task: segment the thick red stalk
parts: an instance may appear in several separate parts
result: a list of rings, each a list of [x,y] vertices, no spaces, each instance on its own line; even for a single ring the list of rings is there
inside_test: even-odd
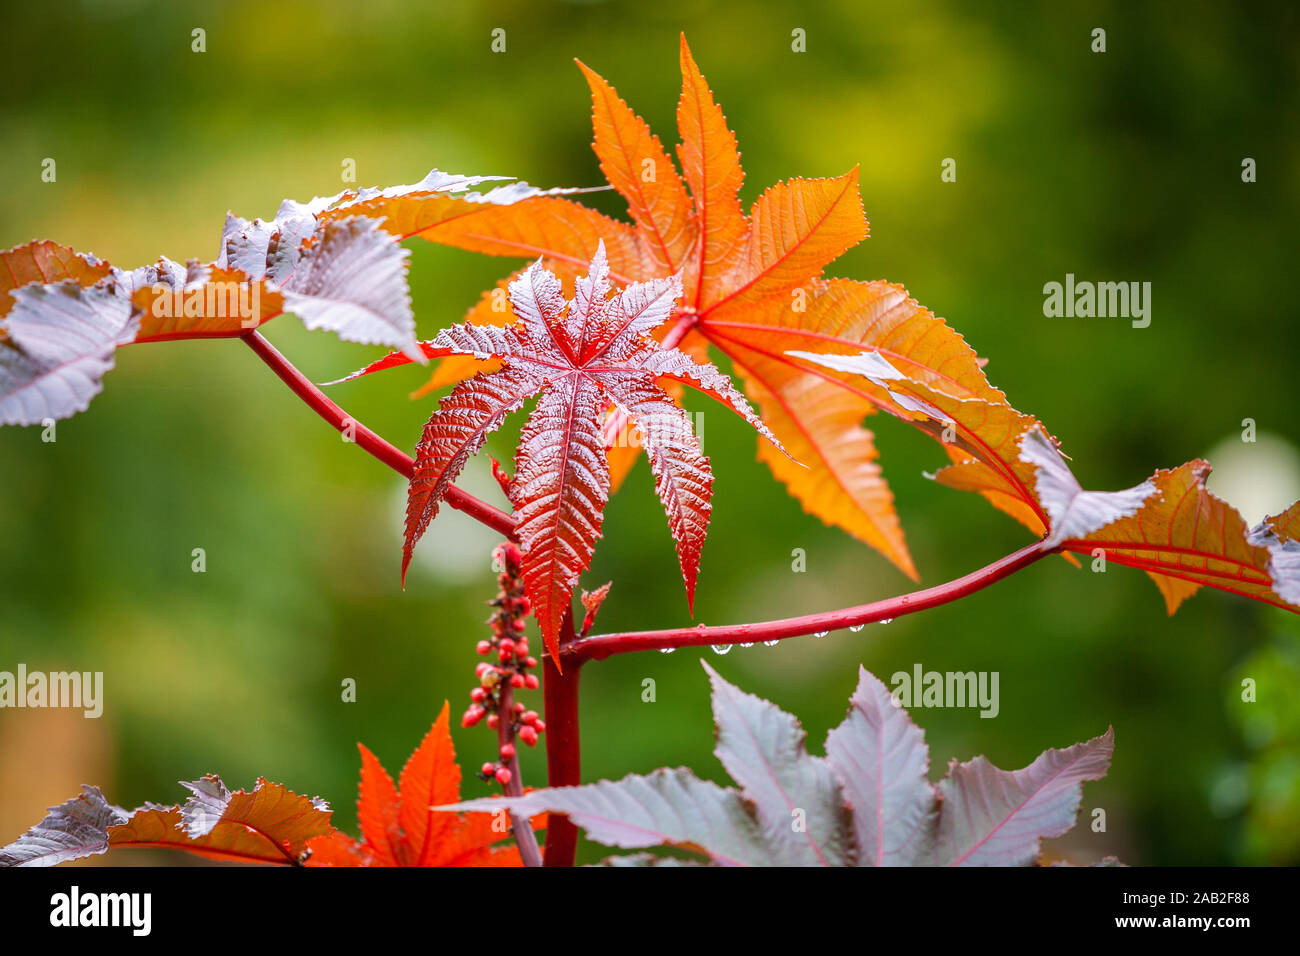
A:
[[[341,432],[348,431],[358,446],[408,479],[412,476],[414,463],[411,457],[351,417],[296,368],[256,330],[241,336],[253,350],[299,398],[326,421]],[[513,538],[515,521],[512,516],[452,485],[448,490],[445,500],[447,504],[506,536]]]
[[[576,640],[563,647],[561,653],[567,671],[588,660],[598,660],[617,654],[668,648],[758,642],[818,633],[890,619],[955,601],[979,590],[1033,563],[1053,551],[1036,542],[963,577],[928,589],[868,604],[822,613],[759,623],[696,627],[592,636]]]
[[[582,660],[569,661],[561,674],[548,654],[544,659],[544,701],[549,787],[572,786],[581,784],[580,748],[578,718],[578,689]],[[578,828],[565,817],[552,814],[548,817],[544,864],[549,867],[574,865],[578,836]],[[562,621],[560,638],[561,648],[575,640],[571,606]]]

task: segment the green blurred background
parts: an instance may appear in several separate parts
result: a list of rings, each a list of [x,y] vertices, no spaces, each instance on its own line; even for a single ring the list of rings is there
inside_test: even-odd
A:
[[[1299,497],[1294,230],[1300,205],[1297,12],[1290,2],[1213,9],[1176,4],[827,3],[804,9],[677,0],[648,3],[163,3],[92,0],[12,7],[1,40],[0,248],[47,236],[129,268],[159,256],[213,258],[226,210],[269,218],[281,199],[337,193],[343,159],[355,159],[361,186],[415,182],[430,169],[515,175],[538,185],[597,185],[587,90],[573,57],[604,74],[671,144],[682,29],[742,144],[746,205],[775,180],[860,170],[871,238],[830,267],[829,274],[900,281],[990,358],[989,378],[1062,438],[1086,487],[1120,488],[1193,457],[1212,455],[1215,487],[1255,520]],[[443,703],[464,709],[493,582],[490,532],[445,512],[424,540],[405,593],[398,586],[403,482],[317,420],[237,341],[126,348],[89,411],[60,425],[53,445],[35,428],[0,431],[5,492],[0,507],[0,668],[103,670],[108,703],[99,722],[61,711],[0,711],[0,843],[91,781],[123,805],[182,798],[177,780],[217,771],[233,786],[265,776],[330,800],[351,830],[360,739],[396,773]],[[1300,631],[1295,616],[1212,591],[1198,594],[1172,619],[1146,576],[1117,566],[1102,576],[1051,559],[960,603],[863,630],[707,655],[726,677],[802,716],[815,752],[843,712],[860,663],[882,677],[911,668],[1000,671],[1001,715],[984,721],[972,710],[916,710],[932,749],[932,771],[980,752],[1007,768],[1115,726],[1113,773],[1085,790],[1084,823],[1053,852],[1082,862],[1112,852],[1133,864],[1300,863]],[[740,420],[703,402],[705,448],[716,464],[716,505],[694,620],[716,624],[809,612],[891,596],[912,586],[876,553],[805,514],[755,459],[755,438]],[[684,764],[718,780],[700,653],[626,656],[587,668],[582,683],[585,778]],[[979,500],[923,479],[943,458],[934,443],[891,420],[875,421],[883,464],[925,585],[956,577],[1028,542],[1023,529]],[[644,461],[612,502],[588,585],[615,580],[600,630],[677,626],[689,621],[669,535]],[[412,241],[411,285],[422,335],[454,321],[511,263]],[[1041,286],[1070,272],[1081,279],[1152,281],[1153,323],[1141,331],[1118,319],[1045,319]],[[399,445],[411,448],[433,403],[406,399],[423,378],[415,369],[338,388],[343,406]],[[314,380],[335,378],[379,354],[281,319],[267,333]],[[488,733],[455,729],[467,769],[494,755]],[[462,486],[499,503],[485,455],[470,464]],[[526,783],[544,781],[543,753],[523,755]],[[517,433],[509,426],[489,447],[509,459]],[[1089,831],[1090,808],[1107,809],[1107,833]],[[1239,701],[1244,676],[1258,681],[1258,703]],[[806,548],[808,573],[791,573],[791,549]],[[1257,160],[1258,183],[1241,182],[1242,158]],[[1242,419],[1256,420],[1261,441],[1241,442]],[[57,159],[57,183],[40,181],[43,158]],[[1107,52],[1090,52],[1093,28],[1107,29]],[[206,549],[207,573],[191,573],[191,550]],[[340,681],[357,680],[357,702],[341,702]],[[593,203],[622,216],[616,195],[598,194]],[[495,27],[506,29],[507,53],[490,52]],[[807,53],[791,52],[792,29],[806,30]],[[940,182],[945,157],[957,161],[957,182]],[[206,29],[206,53],[191,52],[193,28]],[[657,703],[641,701],[645,677],[657,681]],[[489,792],[469,776],[466,796]]]

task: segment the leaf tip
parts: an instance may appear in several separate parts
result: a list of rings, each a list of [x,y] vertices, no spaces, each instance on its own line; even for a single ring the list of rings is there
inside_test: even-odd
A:
[[[698,68],[695,62],[684,31],[679,34],[680,67],[684,77],[692,73],[698,74]]]

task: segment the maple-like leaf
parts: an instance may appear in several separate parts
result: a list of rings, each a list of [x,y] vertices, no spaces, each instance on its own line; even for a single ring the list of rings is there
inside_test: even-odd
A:
[[[560,196],[531,197],[510,206],[458,213],[446,204],[397,197],[373,208],[401,224],[397,232],[493,255],[540,257],[568,283],[575,265],[588,262],[602,237],[609,251],[612,278],[621,284],[682,273],[683,299],[660,334],[701,362],[712,346],[728,356],[744,390],[798,465],[763,442],[758,454],[809,512],[872,545],[912,578],[917,576],[864,417],[876,410],[875,394],[787,356],[789,350],[876,346],[917,373],[976,397],[1001,398],[988,384],[975,353],[942,321],[890,283],[817,279],[824,267],[868,235],[855,170],[830,179],[791,179],[764,192],[746,215],[737,195],[744,178],[737,143],[683,36],[680,46],[682,89],[677,109],[679,173],[660,141],[600,75],[579,63],[592,92],[594,148],[606,178],[627,202],[633,226],[609,219]],[[617,487],[641,449],[618,441],[626,422],[618,410],[605,431],[612,487]],[[419,396],[477,371],[474,363],[458,357],[438,368]],[[465,318],[473,324],[503,325],[509,318],[489,307],[490,293]]]
[[[515,798],[488,798],[440,807],[447,812],[507,809],[514,813],[563,812],[593,840],[614,847],[637,849],[667,844],[697,852],[722,865],[896,866],[1030,865],[1039,859],[1041,839],[1064,834],[1075,823],[1084,781],[1101,779],[1109,769],[1113,732],[1063,750],[1047,750],[1022,771],[1001,771],[982,756],[964,763],[953,762],[938,785],[928,781],[929,753],[922,734],[885,685],[862,668],[846,719],[828,734],[825,758],[807,754],[798,721],[769,702],[738,690],[702,661],[712,683],[717,742],[715,752],[740,789],[722,788],[680,768],[587,785],[540,790]],[[654,859],[642,855],[624,860],[624,865],[646,865]]]
[[[1085,491],[1041,423],[1003,401],[953,396],[937,385],[907,376],[877,351],[846,355],[793,352],[791,357],[851,376],[885,396],[880,406],[944,441],[954,463],[933,476],[944,485],[977,492],[1044,538],[1044,545],[1067,554],[1097,556],[1146,571],[1157,585],[1171,614],[1202,586],[1210,586],[1300,613],[1300,503],[1251,529],[1234,507],[1211,494],[1205,486],[1210,466],[1200,459],[1171,470],[1157,470],[1151,478],[1122,492]]]
[[[0,865],[48,866],[117,849],[136,848],[175,849],[222,861],[297,865],[309,841],[335,832],[330,820],[332,815],[324,801],[301,796],[261,777],[252,791],[229,791],[219,777],[210,774],[196,781],[182,783],[193,794],[185,804],[166,807],[148,803],[131,812],[108,802],[98,787],[84,786],[82,794],[51,810],[44,820],[0,852]]]
[[[712,473],[687,417],[660,387],[663,380],[686,384],[727,404],[771,441],[773,437],[729,379],[712,365],[698,364],[678,350],[662,348],[650,335],[669,315],[683,290],[678,276],[629,285],[611,298],[610,265],[599,242],[587,276],[577,279],[573,300],[565,300],[560,279],[538,261],[509,286],[510,301],[519,324],[508,328],[457,324],[420,347],[428,358],[457,354],[503,362],[498,372],[476,374],[453,389],[427,423],[416,449],[414,473],[409,486],[403,578],[416,543],[436,515],[448,488],[493,430],[534,395],[540,398],[522,430],[509,489],[523,561],[525,585],[548,649],[558,664],[558,631],[581,572],[587,568],[599,536],[610,485],[602,434],[601,414],[612,404],[641,425],[660,497],[675,541],[689,602],[693,596],[711,505]],[[395,353],[353,374],[352,378],[407,363],[406,355]]]
[[[504,815],[474,813],[459,817],[432,811],[432,805],[459,801],[461,775],[449,729],[449,707],[446,702],[429,732],[408,759],[400,775],[400,790],[372,753],[363,745],[359,745],[362,761],[358,806],[361,840],[355,840],[338,831],[308,841],[304,861],[306,866],[523,866],[517,848],[493,846],[512,834]]]

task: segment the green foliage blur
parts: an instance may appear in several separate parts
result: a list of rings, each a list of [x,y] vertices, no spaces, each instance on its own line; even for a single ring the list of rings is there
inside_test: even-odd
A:
[[[335,194],[347,158],[364,186],[414,182],[430,169],[512,175],[541,186],[600,184],[578,57],[612,82],[669,145],[675,142],[679,31],[684,31],[739,140],[747,169],[744,203],[783,177],[838,175],[858,163],[872,237],[829,268],[827,274],[900,282],[989,358],[989,378],[1060,437],[1086,487],[1125,488],[1160,468],[1214,453],[1215,487],[1257,519],[1300,498],[1295,224],[1300,217],[1299,34],[1295,5],[1076,4],[652,2],[399,3],[87,1],[13,5],[0,38],[0,248],[45,236],[131,268],[158,257],[213,259],[226,210],[269,219],[282,198]],[[88,412],[59,424],[52,445],[37,428],[0,430],[0,670],[103,670],[107,705],[100,721],[0,710],[0,843],[11,839],[86,781],[124,805],[181,799],[176,781],[215,771],[236,787],[263,775],[331,801],[339,824],[352,831],[360,740],[396,772],[446,699],[464,709],[493,584],[490,532],[446,511],[423,540],[405,592],[398,585],[404,482],[319,422],[237,340],[126,348]],[[1007,769],[1115,726],[1116,758],[1109,778],[1086,788],[1080,826],[1051,852],[1082,863],[1112,852],[1131,864],[1300,863],[1300,739],[1296,617],[1210,590],[1170,617],[1144,574],[1114,566],[1100,575],[1053,558],[954,605],[853,632],[705,655],[729,679],[803,717],[815,753],[843,714],[860,663],[884,679],[902,669],[999,671],[1001,713],[918,709],[937,776],[950,758],[983,754]],[[742,421],[704,400],[703,443],[716,468],[716,505],[693,620],[718,624],[805,613],[892,596],[914,586],[873,551],[806,514],[755,458],[755,438]],[[591,780],[677,764],[725,781],[712,752],[707,683],[695,652],[622,656],[585,669],[582,692],[584,777]],[[877,416],[878,445],[924,586],[957,577],[1028,542],[1025,530],[981,501],[924,479],[945,457],[929,438]],[[669,535],[644,461],[610,505],[588,586],[615,581],[599,630],[679,626],[690,621]],[[420,330],[431,337],[515,264],[413,241],[410,277]],[[1152,282],[1153,321],[1044,318],[1042,286],[1069,273],[1080,279]],[[340,387],[332,394],[355,416],[409,449],[434,403],[407,399],[426,373],[410,369]],[[336,378],[381,354],[278,318],[266,332],[314,381]],[[468,797],[489,793],[470,769],[495,755],[490,733],[455,729]],[[500,504],[485,455],[469,464],[462,486]],[[523,754],[525,783],[544,783],[542,750]],[[508,462],[518,431],[508,426],[487,449]],[[622,216],[617,195],[596,194],[594,204]],[[57,160],[57,183],[40,181],[43,158]],[[506,53],[490,52],[492,29],[506,30]],[[1242,183],[1243,158],[1257,161],[1258,182]],[[1257,422],[1259,442],[1241,442],[1245,418]],[[1091,832],[1093,808],[1106,810],[1106,833]],[[956,182],[940,181],[943,159],[956,159]],[[1107,30],[1106,53],[1090,51],[1096,27]],[[345,678],[357,681],[356,703],[340,700]],[[205,549],[206,573],[191,571],[193,549]],[[791,51],[794,29],[806,30],[806,53]],[[1256,681],[1256,702],[1242,701],[1242,679]],[[807,573],[791,571],[797,548],[807,551]],[[202,27],[207,51],[192,52],[192,29]]]

